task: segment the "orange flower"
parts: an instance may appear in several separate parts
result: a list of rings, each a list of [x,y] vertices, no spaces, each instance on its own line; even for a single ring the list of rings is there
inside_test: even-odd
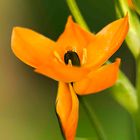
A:
[[[94,93],[105,89],[111,86],[116,82],[120,63],[120,59],[116,59],[115,63],[103,65],[117,50],[121,45],[128,31],[128,16],[125,17],[113,22],[105,27],[98,33],[95,35],[82,29],[78,24],[74,23],[71,16],[69,16],[64,32],[61,35],[56,42],[49,39],[40,34],[33,31],[29,29],[18,27],[14,27],[12,35],[12,49],[16,56],[20,59],[25,63],[35,68],[36,72],[40,73],[59,81],[58,93],[56,101],[56,110],[61,122],[63,132],[66,140],[74,140],[75,135],[77,126],[78,118],[78,110],[79,104],[78,99],[76,94],[83,95]]]

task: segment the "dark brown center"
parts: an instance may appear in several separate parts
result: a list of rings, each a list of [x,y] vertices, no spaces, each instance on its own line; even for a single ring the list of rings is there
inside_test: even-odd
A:
[[[65,65],[66,64],[70,63],[69,62],[70,59],[72,64],[72,65],[77,66],[81,66],[80,61],[80,59],[77,53],[73,51],[67,51],[67,53],[65,53],[64,58]]]

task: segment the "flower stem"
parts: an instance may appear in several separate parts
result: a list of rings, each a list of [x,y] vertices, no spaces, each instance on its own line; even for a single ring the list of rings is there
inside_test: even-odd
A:
[[[95,125],[95,129],[98,136],[99,140],[107,140],[107,138],[103,129],[97,117],[95,112],[89,103],[86,99],[83,98],[85,97],[78,97],[80,98],[80,102],[85,110],[87,114],[87,115],[89,118],[89,119],[93,125],[94,127]]]
[[[73,15],[77,23],[79,23],[81,26],[82,27],[87,30],[89,30],[89,29],[80,11],[76,3],[76,0],[67,0],[67,3],[71,12]]]
[[[139,106],[140,106],[140,53],[137,59],[137,67],[136,71],[137,69],[136,76],[136,82],[137,94]],[[140,108],[139,109],[140,111]]]
[[[136,127],[137,135],[137,139],[140,140],[140,53],[137,59],[137,67],[136,71],[137,69],[136,76],[136,87],[137,91],[138,103],[139,107],[137,112],[135,113],[133,117],[134,117]]]

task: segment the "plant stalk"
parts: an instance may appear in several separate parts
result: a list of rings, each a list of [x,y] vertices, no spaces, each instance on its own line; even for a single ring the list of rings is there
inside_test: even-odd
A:
[[[99,120],[97,117],[95,112],[93,108],[89,103],[84,97],[79,97],[80,101],[80,103],[81,103],[83,107],[86,112],[86,113],[89,118],[89,119],[94,127],[95,129],[99,140],[107,140],[107,137]]]
[[[138,136],[137,140],[140,140],[140,53],[137,59],[137,61],[136,65],[137,63],[136,67],[137,65],[136,71],[137,69],[136,74],[136,88],[137,92],[138,104],[139,107],[137,112],[135,113],[133,117],[134,117],[136,128],[137,134],[137,138]]]

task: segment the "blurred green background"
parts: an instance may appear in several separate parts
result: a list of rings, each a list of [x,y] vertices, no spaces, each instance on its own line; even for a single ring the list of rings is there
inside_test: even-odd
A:
[[[30,28],[47,36],[54,40],[62,33],[68,16],[70,12],[65,0],[0,0],[0,140],[63,140],[57,118],[55,112],[55,101],[57,90],[57,82],[47,77],[34,73],[32,68],[26,65],[16,58],[12,52],[10,46],[11,33],[14,26],[21,26]],[[133,122],[127,111],[124,110],[112,97],[108,90],[98,94],[90,95],[83,97],[88,100],[95,111],[98,117],[101,122],[109,140],[132,140],[134,136]],[[95,32],[99,31],[102,27],[116,19],[113,0],[76,0],[91,30]],[[123,46],[112,58],[112,60],[117,57],[122,57],[122,62],[121,67],[122,69],[133,83],[135,78],[134,67],[135,66],[133,58],[126,45],[124,43]],[[80,106],[80,117],[77,132],[77,137],[86,137],[92,140],[97,140],[96,133],[88,118],[84,109]]]

